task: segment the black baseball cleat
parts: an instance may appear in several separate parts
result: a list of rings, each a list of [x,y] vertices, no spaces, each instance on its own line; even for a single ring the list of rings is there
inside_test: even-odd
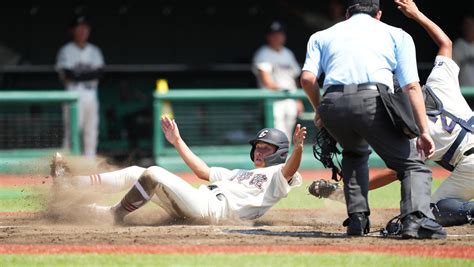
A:
[[[343,222],[343,226],[347,226],[347,235],[352,236],[362,236],[369,233],[370,229],[370,221],[368,216],[363,213],[354,213],[350,215],[350,217]]]
[[[416,212],[406,216],[401,220],[402,226],[401,235],[403,239],[444,239],[447,237],[447,233],[440,224],[433,220],[418,212]]]

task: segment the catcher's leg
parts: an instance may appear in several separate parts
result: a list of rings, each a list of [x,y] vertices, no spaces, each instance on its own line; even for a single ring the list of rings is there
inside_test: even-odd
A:
[[[474,202],[465,202],[461,199],[443,199],[432,205],[432,211],[435,216],[437,221],[444,226],[452,226],[463,225],[469,223],[474,223]]]
[[[443,182],[439,187],[434,193],[431,200],[431,203],[436,203],[444,199],[461,199],[463,203],[469,201],[474,198],[474,154],[469,156],[464,156],[458,163],[455,168],[449,176]]]
[[[472,218],[474,217],[474,202],[468,202],[474,198],[474,155],[463,157],[458,163],[450,176],[446,178],[440,186],[432,196],[432,209],[437,221],[444,226],[450,226],[461,225],[473,222]]]

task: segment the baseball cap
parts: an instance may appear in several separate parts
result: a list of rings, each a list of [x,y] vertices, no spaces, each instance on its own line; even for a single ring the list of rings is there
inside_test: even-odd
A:
[[[378,0],[348,0],[347,2],[347,6],[350,7],[356,5],[361,5],[368,6],[373,5],[380,6],[380,1]]]
[[[74,17],[71,22],[70,25],[71,28],[75,27],[79,25],[86,24],[86,25],[90,25],[90,23],[88,19],[85,15],[80,15],[75,17]]]
[[[265,32],[268,33],[281,32],[285,32],[286,30],[285,26],[282,22],[278,21],[271,21],[273,22],[269,23],[267,27]]]

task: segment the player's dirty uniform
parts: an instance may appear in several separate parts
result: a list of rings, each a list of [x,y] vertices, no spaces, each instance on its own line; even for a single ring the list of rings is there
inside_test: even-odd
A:
[[[459,135],[463,130],[461,126],[450,118],[442,114],[434,116],[429,116],[428,124],[430,133],[435,144],[436,149],[432,161],[441,161],[451,148],[453,151],[451,159],[447,162],[454,168],[449,176],[433,194],[431,202],[436,203],[441,200],[446,199],[460,199],[464,201],[468,201],[474,198],[474,133],[466,131],[464,138],[460,137],[459,143],[455,142]],[[427,80],[426,85],[442,103],[444,109],[458,118],[470,123],[471,127],[474,125],[474,114],[461,93],[458,80],[459,68],[453,60],[447,57],[437,55],[434,67]]]
[[[199,219],[214,223],[226,219],[254,219],[260,217],[282,198],[286,197],[292,187],[300,186],[302,182],[301,175],[294,169],[288,172],[284,167],[288,164],[292,167],[298,168],[290,158],[290,163],[286,163],[289,147],[289,142],[284,132],[274,128],[264,128],[258,132],[255,138],[249,141],[252,147],[250,151],[250,158],[254,163],[257,169],[249,170],[238,169],[230,170],[219,167],[208,168],[204,176],[192,166],[188,165],[199,178],[210,181],[210,185],[202,185],[197,189],[176,175],[158,166],[154,166],[146,169],[135,166],[112,172],[86,176],[66,177],[67,167],[61,155],[57,153],[54,157],[51,166],[51,173],[57,185],[71,185],[76,188],[85,188],[98,185],[102,188],[115,191],[131,188],[118,204],[112,207],[103,207],[92,204],[93,211],[103,211],[109,215],[113,215],[116,223],[121,223],[126,215],[141,207],[150,200],[158,204],[171,216],[175,218]],[[295,134],[295,140],[304,140],[298,138],[298,134],[305,134],[304,127]],[[189,156],[181,156],[186,160]]]
[[[68,81],[65,85],[67,90],[77,92],[79,95],[78,107],[79,115],[79,127],[82,133],[82,138],[84,150],[83,154],[87,156],[94,157],[96,153],[98,135],[99,115],[99,104],[97,96],[98,80],[93,74],[89,80],[84,73],[93,73],[95,70],[103,68],[104,64],[103,56],[99,48],[94,45],[89,43],[82,49],[73,42],[69,42],[60,49],[57,56],[56,70],[60,71],[65,70],[72,74],[68,77]],[[67,137],[69,136],[69,122],[68,109],[64,109],[64,120],[66,125],[65,130],[65,146],[69,148],[69,141]]]
[[[210,174],[210,185],[202,185],[197,189],[176,175],[160,167],[155,166],[147,169],[135,166],[112,172],[87,176],[79,176],[72,178],[76,187],[87,187],[91,185],[101,185],[110,190],[117,192],[127,188],[132,184],[142,187],[137,181],[142,174],[146,171],[149,175],[158,185],[152,194],[146,193],[143,188],[138,190],[148,199],[159,205],[171,216],[175,218],[203,219],[212,222],[216,222],[226,219],[238,218],[243,219],[255,219],[267,212],[274,204],[287,195],[292,188],[301,185],[302,179],[300,174],[296,173],[288,184],[281,171],[283,164],[250,170],[235,169],[231,170],[219,167],[212,167]],[[132,203],[124,203],[131,211],[135,210]]]

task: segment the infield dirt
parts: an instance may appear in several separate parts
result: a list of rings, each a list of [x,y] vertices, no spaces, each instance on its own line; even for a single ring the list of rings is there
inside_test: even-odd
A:
[[[396,238],[387,238],[377,237],[378,233],[373,233],[374,236],[358,238],[349,238],[344,235],[345,229],[340,223],[346,218],[343,210],[313,209],[278,209],[272,210],[258,220],[242,222],[227,222],[217,225],[207,225],[194,222],[176,221],[172,220],[158,208],[149,208],[138,211],[127,218],[125,226],[114,226],[109,222],[88,216],[79,221],[59,221],[43,213],[11,214],[0,219],[0,242],[4,244],[29,244],[84,245],[165,245],[209,245],[213,246],[232,245],[244,246],[289,245],[301,246],[305,245],[358,246],[372,246],[377,247],[398,245],[402,246],[413,245],[437,247],[442,250],[444,246],[449,247],[456,246],[465,247],[474,253],[474,246],[473,226],[469,225],[447,228],[449,236],[446,240],[403,240]],[[386,210],[381,209],[373,211],[371,218],[374,231],[384,226],[387,221],[396,214],[396,210]]]

